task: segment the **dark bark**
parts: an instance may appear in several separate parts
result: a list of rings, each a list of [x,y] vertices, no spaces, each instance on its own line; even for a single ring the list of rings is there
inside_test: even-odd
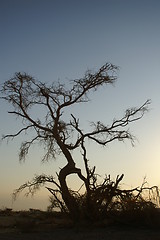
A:
[[[80,217],[80,211],[79,206],[76,199],[69,190],[66,179],[70,174],[77,174],[79,178],[83,181],[86,187],[87,190],[89,187],[87,178],[84,177],[81,172],[81,169],[75,167],[75,163],[70,152],[59,138],[57,138],[57,143],[61,149],[63,153],[66,158],[67,162],[68,162],[66,166],[61,169],[59,173],[59,180],[61,188],[62,196],[63,199],[71,215],[71,216],[74,220],[78,220]]]
[[[78,219],[79,217],[79,207],[77,203],[75,198],[74,198],[69,190],[69,189],[66,182],[66,177],[72,173],[73,171],[74,165],[73,167],[69,164],[68,164],[63,168],[62,168],[59,174],[59,180],[61,188],[62,193],[62,197],[70,213],[72,218],[74,219]]]

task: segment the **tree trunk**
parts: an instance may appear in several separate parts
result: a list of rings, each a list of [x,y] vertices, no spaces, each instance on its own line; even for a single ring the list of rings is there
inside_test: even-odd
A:
[[[79,178],[83,181],[85,185],[87,190],[88,190],[89,186],[88,183],[87,178],[84,177],[81,172],[81,169],[75,167],[75,163],[72,157],[70,152],[66,147],[64,143],[57,137],[57,142],[67,160],[67,165],[60,170],[59,175],[59,180],[61,188],[62,194],[63,199],[71,215],[74,220],[78,220],[80,217],[80,209],[76,199],[71,193],[68,188],[66,181],[66,177],[71,174],[77,174]]]
[[[74,196],[73,197],[69,190],[66,181],[66,177],[71,174],[72,174],[75,168],[73,165],[73,167],[69,164],[68,164],[63,168],[62,168],[59,174],[59,180],[61,188],[62,194],[63,199],[70,213],[73,220],[78,220],[80,216],[80,210],[77,202]]]

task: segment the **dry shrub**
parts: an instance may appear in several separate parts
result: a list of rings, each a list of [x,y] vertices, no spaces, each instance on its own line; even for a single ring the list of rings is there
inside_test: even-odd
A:
[[[4,209],[0,209],[0,216],[8,216],[12,215],[12,208],[2,208]]]
[[[94,174],[93,178],[90,185],[90,191],[83,194],[79,193],[80,192],[71,191],[72,196],[76,199],[79,207],[79,221],[84,221],[93,223],[100,221],[104,221],[107,219],[113,219],[106,222],[120,224],[118,223],[133,225],[153,225],[160,224],[160,222],[156,221],[157,217],[159,213],[158,209],[159,205],[159,190],[157,186],[149,187],[145,179],[141,186],[133,189],[126,190],[119,187],[119,184],[123,178],[123,175],[117,177],[115,181],[111,180],[110,176],[106,176],[103,181],[99,184],[97,175]],[[51,204],[48,209],[51,211],[56,209],[58,206],[62,213],[64,211],[68,212],[67,208],[61,197],[59,200],[58,195],[55,199],[54,194],[50,199]],[[152,223],[154,218],[154,224]],[[61,201],[61,204],[58,202]],[[63,206],[63,208],[60,207]]]

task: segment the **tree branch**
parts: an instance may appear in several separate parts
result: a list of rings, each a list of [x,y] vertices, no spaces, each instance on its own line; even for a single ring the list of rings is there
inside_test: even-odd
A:
[[[61,188],[59,184],[57,183],[53,177],[54,176],[48,176],[44,174],[40,175],[36,175],[32,180],[27,182],[22,185],[17,189],[13,192],[13,200],[16,200],[17,196],[23,191],[26,189],[28,189],[28,190],[25,195],[26,197],[30,195],[34,195],[36,191],[40,189],[40,187],[44,186],[47,183],[52,183],[60,190]]]
[[[17,133],[13,134],[4,135],[2,138],[3,141],[5,138],[12,138],[16,137],[22,133],[23,132],[29,129],[29,128],[33,128],[35,126],[33,125],[29,125],[25,127],[18,131]]]

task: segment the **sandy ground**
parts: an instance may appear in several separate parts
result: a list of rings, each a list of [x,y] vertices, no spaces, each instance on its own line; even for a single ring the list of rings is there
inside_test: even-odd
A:
[[[80,226],[79,225],[75,226],[70,222],[66,219],[58,215],[55,216],[45,215],[45,213],[27,213],[15,213],[0,215],[0,240],[160,240],[160,225],[154,228],[142,227],[139,226],[135,227],[121,225],[113,226],[112,225],[88,226],[84,225]]]
[[[101,228],[91,229],[93,228],[85,229],[79,229],[71,228],[67,229],[65,228],[55,229],[51,231],[40,231],[24,233],[20,232],[7,232],[7,230],[0,233],[0,240],[46,240],[44,239],[51,240],[104,240],[160,240],[160,229],[150,229],[130,228],[107,227],[105,228]]]

